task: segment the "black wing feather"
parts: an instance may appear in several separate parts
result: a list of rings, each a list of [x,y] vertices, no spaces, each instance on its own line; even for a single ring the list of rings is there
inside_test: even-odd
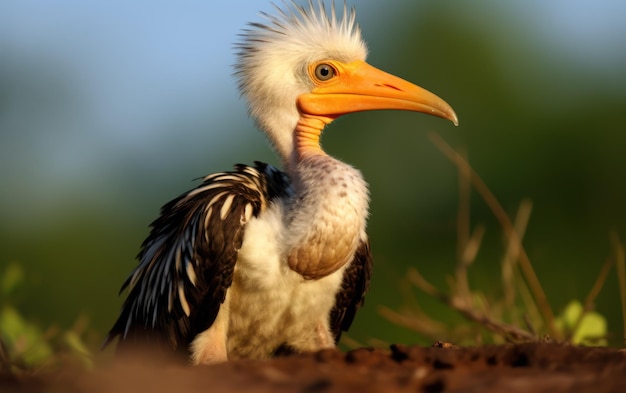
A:
[[[119,335],[121,344],[158,346],[164,349],[187,351],[188,345],[196,335],[212,325],[231,285],[238,251],[241,247],[246,222],[252,217],[256,217],[274,199],[291,193],[288,176],[269,165],[257,162],[255,167],[237,165],[234,171],[205,176],[202,184],[165,205],[162,209],[160,217],[153,222],[151,233],[143,243],[138,257],[139,265],[122,286],[121,291],[128,290],[128,296],[124,303],[120,316],[105,340],[105,345]]]
[[[368,240],[364,239],[360,244],[351,263],[345,270],[341,288],[336,297],[336,302],[334,307],[331,312],[330,323],[331,330],[337,343],[341,336],[343,331],[347,331],[350,327],[359,308],[364,304],[366,291],[368,291],[373,268],[373,260]]]

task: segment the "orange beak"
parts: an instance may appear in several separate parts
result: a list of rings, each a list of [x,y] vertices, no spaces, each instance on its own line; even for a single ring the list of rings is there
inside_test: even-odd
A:
[[[388,109],[405,110],[425,113],[447,119],[458,125],[458,119],[453,109],[443,100],[434,94],[405,80],[380,70],[362,61],[355,61],[348,63],[342,63],[334,61],[326,61],[334,70],[335,76],[325,81],[321,81],[315,78],[315,68],[319,63],[312,64],[309,69],[309,73],[316,86],[310,93],[303,94],[298,97],[297,104],[300,111],[306,114],[334,118],[345,114],[362,111]]]

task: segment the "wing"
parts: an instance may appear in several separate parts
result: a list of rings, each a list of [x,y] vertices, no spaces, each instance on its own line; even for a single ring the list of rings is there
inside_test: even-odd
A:
[[[364,304],[364,300],[365,295],[368,290],[373,268],[373,261],[368,240],[364,238],[361,242],[356,252],[353,260],[344,273],[341,290],[336,294],[336,302],[331,314],[330,322],[331,330],[337,344],[343,331],[347,331],[351,325],[358,309]]]
[[[162,209],[160,217],[152,223],[151,233],[143,243],[138,257],[139,265],[122,286],[121,291],[128,290],[128,295],[123,305],[120,316],[107,337],[104,346],[119,335],[121,344],[146,345],[163,349],[187,351],[188,345],[196,335],[212,325],[230,287],[239,249],[242,243],[245,226],[250,219],[259,215],[273,199],[289,194],[291,190],[287,176],[270,165],[257,162],[255,167],[237,165],[234,171],[206,176],[200,186],[166,204]]]

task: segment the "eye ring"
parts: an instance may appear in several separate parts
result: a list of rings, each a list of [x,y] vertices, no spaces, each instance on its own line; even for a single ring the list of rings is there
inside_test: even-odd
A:
[[[315,78],[320,81],[327,81],[331,79],[336,75],[336,71],[334,67],[327,63],[319,63],[315,68],[314,75],[315,73]]]

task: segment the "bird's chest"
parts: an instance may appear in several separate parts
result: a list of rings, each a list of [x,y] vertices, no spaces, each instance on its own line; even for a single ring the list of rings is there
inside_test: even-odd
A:
[[[277,206],[276,210],[264,215],[262,219],[254,219],[249,222],[236,266],[232,285],[228,291],[229,322],[227,345],[229,358],[267,358],[281,345],[293,343],[299,340],[315,341],[315,328],[321,326],[328,330],[328,316],[335,303],[335,296],[340,287],[343,276],[343,268],[319,280],[308,280],[288,267],[285,257],[284,231],[281,208]]]
[[[366,184],[357,170],[328,156],[315,156],[300,163],[298,177],[295,181],[296,197],[286,213],[287,236],[285,236],[286,256],[289,267],[306,278],[317,279],[329,275],[351,261],[358,245],[365,237],[365,230],[368,213],[369,198]]]
[[[314,335],[315,326],[327,324],[328,317],[335,301],[335,296],[341,285],[343,269],[319,280],[307,280],[286,265],[282,243],[277,239],[281,236],[271,222],[252,220],[245,234],[249,240],[245,240],[240,251],[232,285],[228,292],[229,322],[227,347],[230,359],[241,358],[260,358],[269,357],[276,348],[283,344],[287,344]]]
[[[228,344],[229,358],[266,357],[280,345],[298,342],[301,348],[317,349],[314,345],[309,346],[306,341],[315,342],[319,334],[329,337],[328,321],[337,293],[340,289],[345,268],[353,258],[360,241],[364,240],[368,201],[367,187],[357,171],[340,163],[330,162],[303,172],[298,180],[300,191],[290,199],[278,201],[247,224],[234,275],[233,283],[228,292],[229,315]]]

